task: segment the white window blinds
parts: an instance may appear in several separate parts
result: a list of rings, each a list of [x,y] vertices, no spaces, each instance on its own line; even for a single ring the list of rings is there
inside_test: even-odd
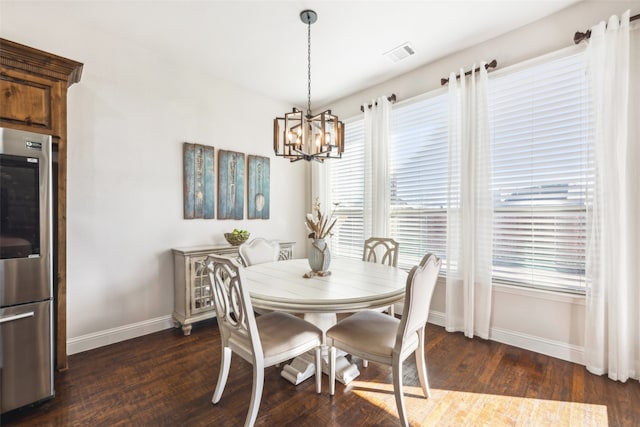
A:
[[[330,162],[330,203],[340,203],[336,209],[335,214],[338,219],[338,224],[331,241],[333,253],[338,256],[361,258],[364,239],[364,151],[365,139],[363,118],[345,122],[345,148],[342,159]]]
[[[447,118],[448,110],[446,93],[414,102],[396,106],[392,111],[391,122],[391,141],[389,149],[389,169],[391,190],[390,225],[391,236],[400,243],[399,267],[408,268],[419,263],[424,253],[431,252],[444,259],[446,251],[447,148],[447,135],[448,129]]]
[[[586,83],[582,52],[537,64],[518,71],[491,79],[489,97],[494,163],[493,185],[495,198],[494,229],[494,256],[493,281],[545,288],[577,290],[584,288],[586,229],[585,203],[593,166],[588,143],[592,135],[591,119],[588,110]]]

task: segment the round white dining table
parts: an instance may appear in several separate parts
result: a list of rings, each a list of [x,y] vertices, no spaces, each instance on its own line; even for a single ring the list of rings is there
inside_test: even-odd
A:
[[[404,299],[407,272],[399,268],[347,258],[336,258],[331,261],[330,268],[331,275],[304,277],[310,270],[308,259],[297,259],[252,265],[243,269],[244,279],[254,308],[304,314],[305,319],[315,324],[324,331],[337,322],[336,313],[345,313],[387,307]],[[286,379],[296,385],[312,376],[315,371],[314,358],[308,355],[297,357],[290,365],[285,365],[281,374]],[[356,365],[348,361],[343,355],[338,355],[335,377],[345,385],[360,374]],[[323,371],[328,372],[327,358],[324,356]]]
[[[243,269],[252,303],[255,308],[284,311],[295,313],[337,313],[352,312],[388,306],[401,300],[404,296],[407,272],[399,268],[347,258],[334,258],[330,265],[330,275],[307,278],[302,277],[311,270],[307,259],[297,259],[253,265]]]

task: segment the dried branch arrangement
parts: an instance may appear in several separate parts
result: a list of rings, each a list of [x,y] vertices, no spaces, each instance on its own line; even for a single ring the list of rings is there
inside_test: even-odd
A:
[[[306,215],[305,221],[307,229],[310,231],[308,237],[314,239],[323,239],[332,234],[331,231],[335,225],[337,220],[334,216],[335,210],[339,204],[335,202],[334,208],[329,215],[322,213],[319,200],[316,198],[313,205],[313,212]]]

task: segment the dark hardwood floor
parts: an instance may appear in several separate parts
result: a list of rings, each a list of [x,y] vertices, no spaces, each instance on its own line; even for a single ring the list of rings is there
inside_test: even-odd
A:
[[[69,371],[55,373],[56,397],[44,403],[6,414],[0,420],[3,427],[16,426],[243,426],[251,391],[251,365],[234,355],[228,382],[220,404],[212,405],[210,400],[217,377],[220,358],[218,329],[214,320],[195,325],[190,336],[184,337],[180,329],[168,330],[74,355],[69,357]],[[428,325],[426,352],[429,380],[433,394],[441,390],[461,396],[497,396],[488,410],[502,412],[500,397],[507,396],[533,400],[571,402],[606,406],[609,426],[640,426],[640,384],[636,381],[620,383],[590,374],[582,366],[494,342],[466,338],[461,334],[448,334],[440,327]],[[323,392],[319,395],[314,392],[314,383],[310,379],[295,387],[282,379],[277,368],[267,368],[264,390],[256,426],[397,426],[398,420],[393,401],[386,407],[364,399],[354,386],[337,385],[335,397],[329,397],[327,377],[323,377]],[[374,385],[391,384],[391,370],[371,362],[358,379]],[[419,386],[412,357],[404,366],[404,384],[410,387]],[[483,425],[497,425],[496,420],[487,419]],[[564,425],[559,418],[553,425]],[[528,425],[540,425],[535,420]]]

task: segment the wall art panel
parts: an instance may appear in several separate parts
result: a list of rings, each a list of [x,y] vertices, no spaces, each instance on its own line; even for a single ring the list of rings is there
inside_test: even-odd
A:
[[[215,197],[214,158],[214,147],[197,144],[185,143],[183,145],[183,191],[184,219],[194,219],[199,218],[210,219],[214,218]]]
[[[270,209],[270,158],[253,155],[248,155],[248,176],[247,191],[248,197],[247,201],[248,211],[248,219],[269,219]]]
[[[244,219],[244,209],[245,157],[243,153],[223,150],[218,150],[218,219]]]

